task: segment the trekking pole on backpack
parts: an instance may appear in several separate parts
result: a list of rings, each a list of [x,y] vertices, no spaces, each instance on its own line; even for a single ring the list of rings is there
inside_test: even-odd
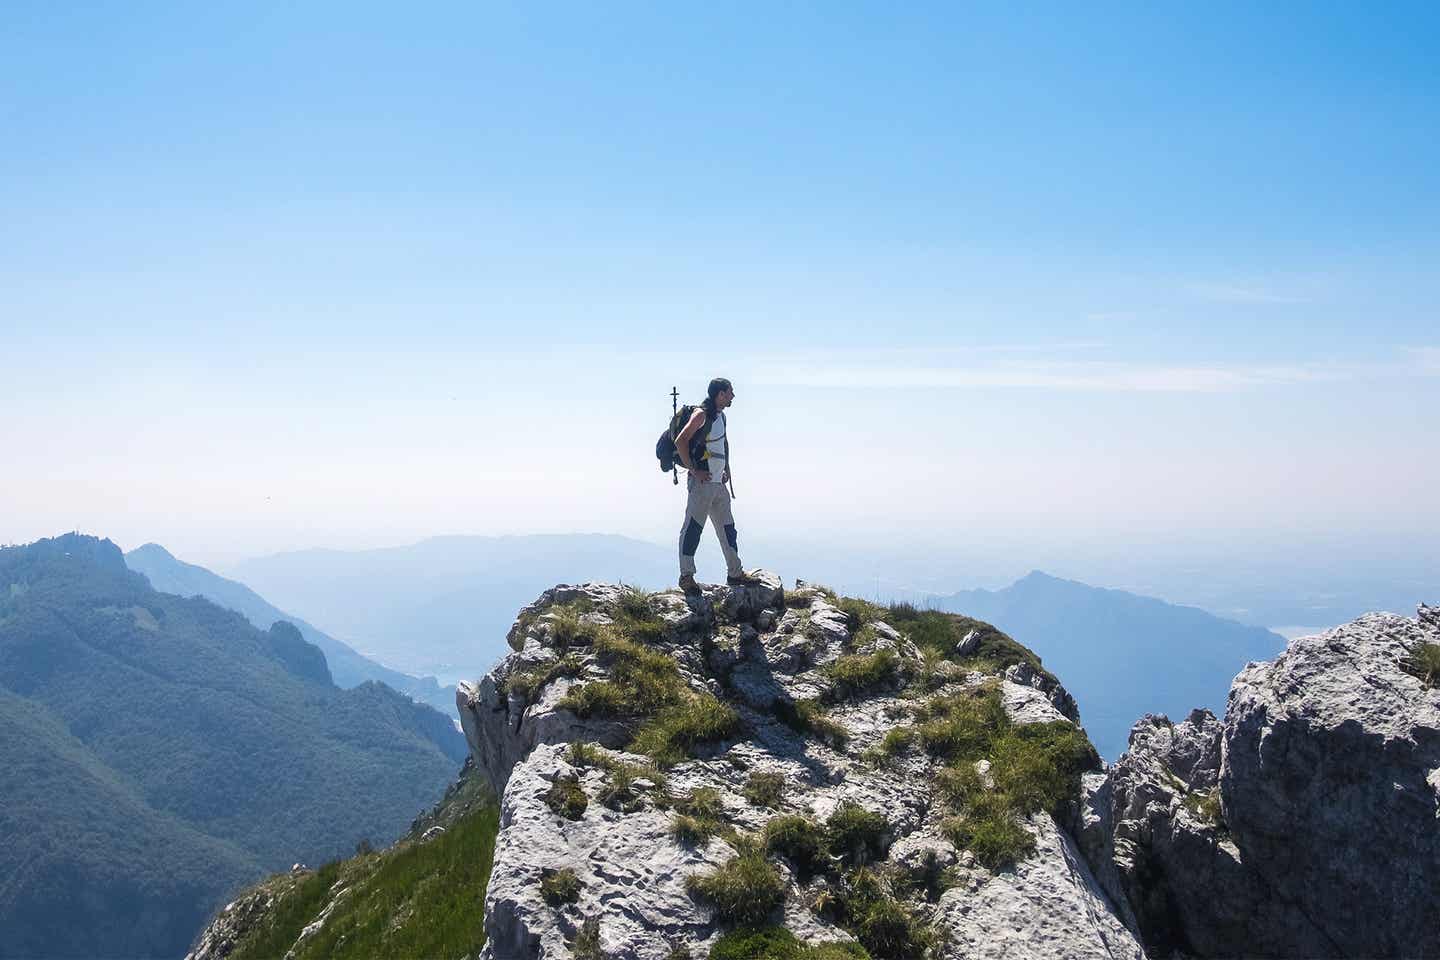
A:
[[[675,415],[678,411],[678,388],[672,385],[672,422]],[[672,485],[678,485],[678,468],[672,465]]]

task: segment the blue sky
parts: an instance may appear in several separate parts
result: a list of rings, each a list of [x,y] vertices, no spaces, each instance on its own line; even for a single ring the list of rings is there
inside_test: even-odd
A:
[[[1440,452],[1428,442],[1440,404],[1440,68],[1440,13],[1428,4],[962,5],[601,5],[89,4],[13,3],[0,10],[0,366],[12,386],[9,416],[0,421],[0,542],[81,527],[133,545],[154,538],[201,556],[400,541],[433,533],[585,529],[667,539],[679,506],[645,459],[673,382],[693,396],[717,372],[736,380],[737,511],[752,528],[796,535],[850,528],[874,537],[1166,535],[1187,532],[1440,531]]]

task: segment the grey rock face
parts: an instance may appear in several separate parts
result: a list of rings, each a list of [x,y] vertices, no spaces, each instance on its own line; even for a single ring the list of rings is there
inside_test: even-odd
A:
[[[568,958],[588,920],[609,960],[664,960],[677,945],[702,958],[728,929],[686,889],[686,876],[711,870],[735,857],[735,836],[758,833],[777,814],[802,814],[820,822],[847,803],[883,814],[889,826],[875,868],[917,918],[943,935],[936,957],[1143,957],[1143,952],[1080,857],[1074,840],[1046,813],[1030,818],[1038,853],[994,875],[944,838],[938,826],[947,812],[934,790],[935,762],[914,750],[878,766],[860,756],[909,719],[914,702],[902,698],[904,676],[920,675],[921,652],[902,634],[879,622],[857,642],[843,614],[818,591],[807,591],[786,610],[778,578],[762,574],[759,588],[711,588],[688,600],[674,590],[653,596],[666,627],[649,645],[672,656],[687,687],[719,696],[740,714],[741,732],[668,769],[664,779],[641,773],[627,803],[613,804],[613,767],[649,761],[621,752],[632,731],[621,723],[577,717],[558,705],[571,685],[607,677],[607,668],[584,648],[566,651],[584,667],[578,677],[556,676],[526,697],[504,692],[512,675],[558,661],[548,624],[555,606],[584,596],[598,624],[618,594],[606,584],[555,588],[523,612],[509,638],[514,653],[477,684],[463,684],[458,700],[475,762],[502,794],[500,830],[485,907],[488,959]],[[780,722],[781,706],[825,695],[834,687],[825,667],[846,654],[893,652],[897,678],[832,704],[827,718],[849,734],[843,745]],[[852,939],[816,908],[825,886],[791,872],[785,859],[773,857],[786,887],[784,902],[769,918],[811,943]],[[674,803],[700,787],[716,790],[729,833],[686,844],[674,836]],[[1017,723],[1063,720],[1064,688],[1041,689],[1028,675],[1001,681],[1002,701]],[[745,797],[747,786],[756,774],[777,775],[784,789],[776,807],[759,806]],[[566,902],[547,901],[540,881],[565,869],[574,873],[579,893]],[[557,785],[584,793],[583,809],[556,807]],[[951,691],[988,680],[982,675],[960,673],[944,678]],[[582,756],[566,746],[570,740],[605,746]],[[958,885],[941,895],[941,876]]]
[[[1401,662],[1418,642],[1440,643],[1440,632],[1431,616],[1422,621],[1386,614],[1371,614],[1318,636],[1296,640],[1274,663],[1249,665],[1235,680],[1228,704],[1220,782],[1228,825],[1245,857],[1281,902],[1292,903],[1320,933],[1314,952],[1332,955],[1440,955],[1440,799],[1435,772],[1440,769],[1440,694],[1401,669]]]
[[[1251,664],[1234,680],[1224,723],[1200,710],[1178,725],[1162,717],[1144,717],[1132,730],[1129,748],[1105,778],[1089,777],[1075,831],[1104,888],[1133,910],[1151,953],[1211,956],[1440,956],[1440,690],[1428,689],[1400,666],[1418,642],[1440,642],[1440,626],[1426,607],[1417,620],[1375,613],[1318,636],[1298,639],[1275,662]]]

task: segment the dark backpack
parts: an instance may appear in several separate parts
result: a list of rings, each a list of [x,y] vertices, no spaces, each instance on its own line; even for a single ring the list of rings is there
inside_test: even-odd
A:
[[[672,417],[669,425],[657,440],[655,451],[661,470],[667,472],[678,466],[682,466],[676,445],[676,440],[697,409],[705,410],[706,417],[704,426],[691,438],[690,447],[691,463],[697,463],[705,457],[705,441],[710,427],[714,420],[714,414],[704,407],[689,404],[681,406]]]

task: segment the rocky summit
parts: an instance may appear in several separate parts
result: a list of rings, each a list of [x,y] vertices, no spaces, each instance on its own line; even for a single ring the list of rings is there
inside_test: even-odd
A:
[[[762,573],[759,586],[709,588],[698,598],[597,584],[555,587],[523,610],[507,638],[513,652],[478,684],[462,684],[456,697],[474,759],[502,797],[499,833],[485,906],[486,958],[593,957],[669,960],[685,957],[1142,957],[1141,946],[1092,872],[1065,822],[1076,820],[1081,776],[1101,766],[1078,724],[1074,701],[1031,653],[987,625],[950,615],[841,599],[820,587],[783,592],[778,577]]]
[[[507,637],[512,652],[478,683],[460,685],[456,697],[471,756],[457,787],[394,848],[274,878],[234,902],[202,937],[196,957],[450,956],[499,960],[950,960],[962,957],[1440,957],[1440,611],[1422,606],[1416,619],[1377,613],[1291,645],[1276,661],[1249,664],[1234,681],[1224,720],[1199,709],[1177,723],[1161,715],[1139,719],[1117,764],[1104,768],[1081,728],[1074,700],[1031,652],[985,622],[904,605],[881,607],[762,573],[753,587],[710,587],[697,597],[600,584],[554,587],[521,611]]]

